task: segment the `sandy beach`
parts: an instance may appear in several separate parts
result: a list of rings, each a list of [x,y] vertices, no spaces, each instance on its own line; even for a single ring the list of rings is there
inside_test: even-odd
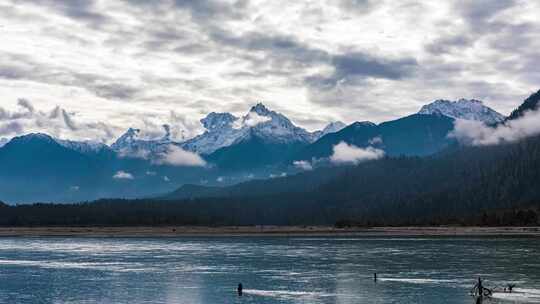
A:
[[[162,226],[160,227],[0,227],[0,237],[19,237],[28,236],[32,237],[45,236],[80,237],[164,237],[187,236],[214,236],[218,237],[237,236],[284,236],[360,236],[394,236],[398,237],[431,236],[447,237],[454,236],[465,237],[488,236],[519,236],[540,237],[540,227],[383,227],[361,228],[337,228],[325,226],[263,226],[229,227]]]

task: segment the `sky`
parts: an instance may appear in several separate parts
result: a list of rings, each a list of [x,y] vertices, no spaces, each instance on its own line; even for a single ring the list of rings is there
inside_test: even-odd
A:
[[[386,121],[416,112],[423,105],[437,99],[475,98],[507,116],[526,97],[540,88],[540,21],[537,17],[540,2],[517,0],[426,1],[356,0],[308,1],[116,0],[0,0],[0,138],[40,131],[62,138],[99,140],[109,143],[130,127],[141,128],[149,137],[161,135],[161,124],[170,124],[173,137],[178,140],[191,137],[203,131],[199,120],[210,112],[229,112],[240,116],[258,102],[289,117],[294,123],[309,130],[319,129],[331,121]]]

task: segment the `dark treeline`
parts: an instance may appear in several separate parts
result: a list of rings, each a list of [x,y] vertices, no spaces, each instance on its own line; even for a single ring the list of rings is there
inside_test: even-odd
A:
[[[537,225],[540,205],[540,137],[534,137],[512,144],[483,147],[454,148],[432,157],[420,158],[412,157],[388,158],[340,169],[338,175],[321,184],[302,186],[298,177],[286,177],[278,183],[274,181],[266,183],[267,191],[250,194],[250,184],[246,183],[235,190],[234,195],[177,200],[101,200],[93,202],[67,205],[53,204],[42,204],[11,206],[0,205],[0,225],[13,226],[62,225],[66,226],[111,225],[252,225],[266,224],[287,225],[359,225],[363,226],[384,225]],[[287,181],[309,191],[282,191]],[[335,169],[329,168],[303,174],[336,174]],[[305,177],[306,184],[313,183],[314,179]]]

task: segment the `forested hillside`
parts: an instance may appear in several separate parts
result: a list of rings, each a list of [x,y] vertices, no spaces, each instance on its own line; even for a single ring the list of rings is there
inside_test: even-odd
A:
[[[496,225],[498,210],[525,209],[529,223],[537,220],[536,209],[540,201],[540,137],[532,137],[515,144],[480,147],[464,147],[426,158],[411,157],[389,158],[344,168],[338,177],[317,187],[313,190],[271,194],[251,195],[247,192],[243,195],[170,201],[154,200],[101,200],[96,202],[71,205],[52,205],[42,204],[12,207],[3,205],[0,214],[0,225],[166,225],[170,224],[187,225],[240,225],[269,224],[290,225],[352,223],[360,225],[396,225],[477,223],[482,220]],[[280,185],[299,178],[293,176],[280,179]],[[324,174],[323,170],[311,174]]]

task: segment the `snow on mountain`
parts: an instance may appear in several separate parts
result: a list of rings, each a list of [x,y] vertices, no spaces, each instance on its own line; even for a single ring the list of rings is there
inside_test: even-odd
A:
[[[183,149],[201,154],[210,154],[221,148],[229,146],[241,141],[252,135],[255,135],[269,142],[285,143],[294,142],[304,142],[308,143],[316,140],[316,135],[294,125],[288,118],[281,114],[270,110],[260,103],[251,108],[247,114],[240,118],[234,116],[228,113],[211,113],[200,121],[208,131],[182,144]]]
[[[147,158],[151,155],[166,153],[171,144],[177,145],[177,143],[173,142],[170,137],[170,129],[168,125],[163,125],[165,134],[162,138],[154,140],[150,139],[143,139],[139,138],[141,130],[140,129],[130,128],[111,145],[111,148],[122,156],[129,156],[141,158]]]
[[[504,121],[505,117],[501,114],[490,108],[484,105],[482,101],[471,99],[472,100],[461,99],[457,101],[441,100],[437,100],[429,104],[422,107],[418,113],[419,114],[438,114],[450,117],[455,119],[459,119],[479,121],[483,122],[487,124],[492,124]]]
[[[241,117],[237,117],[229,113],[218,113],[212,112],[200,121],[207,131],[184,142],[173,142],[170,137],[169,127],[164,124],[165,137],[155,140],[143,139],[139,138],[142,130],[131,128],[111,145],[112,149],[123,155],[128,155],[145,158],[152,154],[164,153],[170,144],[176,145],[188,151],[203,155],[211,154],[217,150],[245,140],[250,136],[256,136],[268,142],[275,143],[294,143],[298,142],[309,143],[313,142],[323,135],[341,130],[346,125],[340,122],[330,123],[323,131],[311,132],[296,126],[284,115],[266,108],[261,102],[253,106],[247,114]]]
[[[347,125],[340,121],[335,121],[337,122],[332,122],[325,127],[322,131],[322,135],[320,136],[323,136],[330,133],[334,133],[339,131],[346,127],[346,126]]]
[[[252,107],[248,115],[244,116],[244,121],[251,113],[255,113],[259,116],[269,118],[253,126],[246,125],[245,127],[252,127],[256,134],[265,139],[272,142],[286,143],[293,142],[303,142],[308,143],[314,141],[314,135],[302,128],[295,126],[288,118],[281,114],[266,108],[262,103],[258,103],[256,106]]]
[[[233,124],[238,120],[238,118],[229,113],[216,113],[212,112],[200,121],[207,130],[202,134],[183,143],[181,146],[186,150],[200,154],[209,154],[220,148],[228,146],[232,144],[241,136],[242,130],[240,129],[233,128]]]

